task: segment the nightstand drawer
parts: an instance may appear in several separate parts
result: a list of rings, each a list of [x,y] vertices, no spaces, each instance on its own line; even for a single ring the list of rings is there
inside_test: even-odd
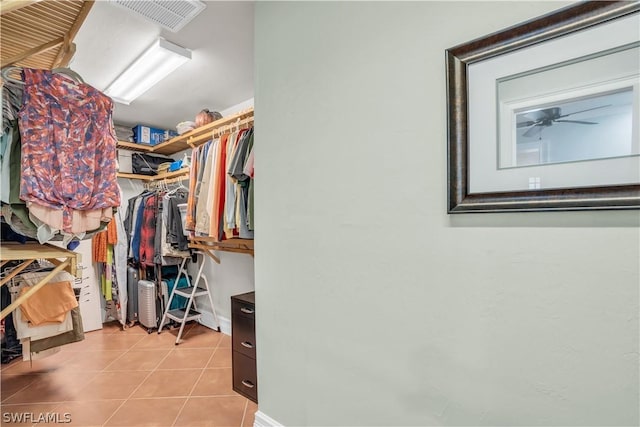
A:
[[[248,318],[254,320],[255,318],[255,305],[250,303],[234,299],[232,299],[232,316],[240,316]]]
[[[248,357],[238,352],[234,351],[233,354],[233,389],[237,392],[257,403],[257,373],[255,360]]]
[[[245,355],[254,359],[256,358],[255,324],[255,322],[251,319],[246,317],[234,315],[232,319],[232,346],[233,350],[245,354]]]

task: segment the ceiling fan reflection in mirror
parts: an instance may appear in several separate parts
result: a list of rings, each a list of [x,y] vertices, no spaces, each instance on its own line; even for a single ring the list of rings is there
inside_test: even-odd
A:
[[[531,137],[540,134],[543,128],[551,126],[555,123],[571,123],[583,125],[593,125],[598,124],[597,122],[581,120],[565,120],[564,118],[577,114],[598,109],[609,107],[612,105],[610,104],[573,112],[563,115],[560,107],[553,107],[526,112],[518,116],[528,120],[517,123],[517,128],[521,128],[528,127],[528,129],[521,135],[525,137]]]

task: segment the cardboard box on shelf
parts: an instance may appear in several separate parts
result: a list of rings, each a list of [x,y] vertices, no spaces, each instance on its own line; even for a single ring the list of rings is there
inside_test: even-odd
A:
[[[132,173],[132,155],[133,151],[130,150],[118,149],[118,171],[124,173]]]
[[[154,128],[148,126],[138,125],[133,128],[134,136],[134,142],[139,144],[156,145],[164,141],[179,135],[175,132],[177,131]]]

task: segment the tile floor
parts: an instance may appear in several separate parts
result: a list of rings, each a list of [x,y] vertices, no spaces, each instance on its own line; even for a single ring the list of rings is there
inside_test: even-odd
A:
[[[103,330],[86,333],[84,341],[64,346],[61,352],[50,357],[30,363],[17,360],[2,366],[0,391],[2,420],[0,424],[10,426],[43,425],[98,426],[252,426],[257,405],[232,390],[231,351],[230,337],[197,324],[186,325],[183,340],[178,346],[174,345],[177,329],[149,334],[138,325],[123,331],[118,323],[108,323]],[[12,414],[29,413],[35,418],[42,414],[57,414],[59,420],[64,420],[64,413],[70,414],[71,423],[59,424],[7,422]]]

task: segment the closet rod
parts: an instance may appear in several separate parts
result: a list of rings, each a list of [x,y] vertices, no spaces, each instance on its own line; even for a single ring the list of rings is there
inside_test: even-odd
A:
[[[169,154],[203,144],[211,139],[212,131],[217,128],[224,127],[234,124],[239,120],[249,119],[253,122],[253,108],[228,116],[185,133],[154,146],[148,151],[163,154]]]
[[[254,122],[254,117],[253,116],[243,119],[238,119],[236,122],[213,129],[212,134],[213,138],[229,133],[242,129],[245,125],[250,124]]]
[[[240,126],[252,123],[255,119],[252,117],[241,120],[239,123],[234,122],[214,129],[209,133],[190,138],[187,142],[192,148],[203,144],[209,141],[213,138],[216,138],[222,135],[233,132],[237,126],[240,130]]]
[[[185,175],[185,176],[176,177],[153,181],[149,181],[144,184],[144,187],[148,189],[154,189],[162,187],[164,185],[166,185],[174,183],[183,181],[187,181],[190,179],[189,175]]]

